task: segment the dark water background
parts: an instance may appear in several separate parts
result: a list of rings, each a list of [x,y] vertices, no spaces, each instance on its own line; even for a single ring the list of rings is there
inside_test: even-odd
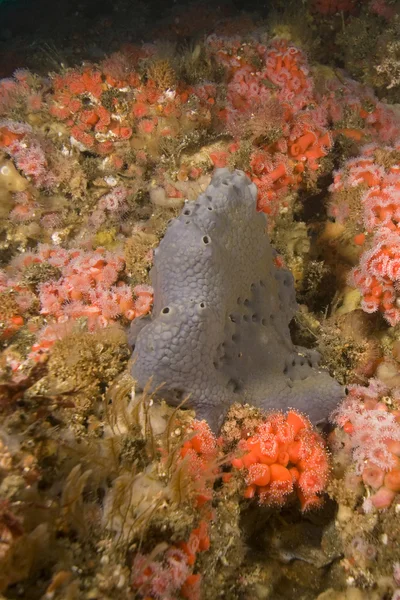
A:
[[[62,1],[48,0],[0,0],[0,77],[9,77],[18,68],[29,68],[44,75],[50,70],[57,70],[61,62],[65,66],[74,66],[84,60],[96,61],[117,50],[125,43],[150,42],[170,37],[173,32],[175,22],[194,5],[199,4],[207,11],[215,12],[215,22],[224,17],[234,16],[243,11],[256,11],[264,18],[275,3],[239,0],[216,2],[174,2],[162,0],[120,0],[116,2],[108,0],[66,0]],[[164,30],[156,26],[161,24],[166,25]],[[200,28],[196,33],[200,36],[202,32]],[[181,37],[178,30],[176,37]]]

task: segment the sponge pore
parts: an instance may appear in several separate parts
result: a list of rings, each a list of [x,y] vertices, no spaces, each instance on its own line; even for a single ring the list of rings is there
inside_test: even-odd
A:
[[[198,418],[205,418],[214,430],[218,429],[229,406],[234,402],[246,402],[267,409],[286,409],[290,407],[307,413],[314,423],[325,420],[343,394],[342,389],[325,371],[317,369],[318,357],[316,353],[293,345],[288,324],[297,310],[292,273],[275,265],[275,253],[269,242],[266,217],[256,210],[257,190],[243,172],[218,169],[206,191],[195,201],[186,203],[180,215],[169,224],[165,236],[156,250],[151,274],[155,301],[151,319],[133,327],[131,340],[134,346],[132,374],[142,390],[147,384],[152,392],[161,386],[159,394],[175,405],[189,396],[186,406],[194,407]]]

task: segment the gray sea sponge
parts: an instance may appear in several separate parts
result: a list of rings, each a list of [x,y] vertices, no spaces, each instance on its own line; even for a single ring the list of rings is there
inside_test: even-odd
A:
[[[230,404],[234,402],[246,402],[267,409],[284,409],[292,407],[307,413],[315,424],[326,418],[342,395],[341,387],[324,371],[317,369],[317,354],[293,345],[288,326],[296,310],[292,273],[274,264],[275,255],[268,238],[265,215],[256,211],[256,188],[243,172],[218,169],[205,193],[195,201],[186,203],[180,215],[171,222],[155,254],[151,277],[155,293],[153,316],[142,328],[136,323],[133,328],[134,360],[132,374],[141,389],[151,380],[151,389],[162,385],[161,395],[175,404],[190,394],[187,405],[195,409],[198,418],[205,418],[214,429],[218,428]]]

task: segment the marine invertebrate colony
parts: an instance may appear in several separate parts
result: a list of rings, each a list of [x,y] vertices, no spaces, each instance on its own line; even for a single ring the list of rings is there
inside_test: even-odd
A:
[[[248,499],[258,495],[260,504],[282,506],[295,488],[303,510],[319,506],[323,503],[321,498],[318,494],[322,491],[327,481],[329,469],[329,461],[321,437],[313,431],[310,422],[302,415],[294,411],[289,411],[286,416],[280,413],[272,413],[259,424],[254,434],[247,438],[240,440],[238,447],[246,453],[240,458],[234,458],[232,462],[233,466],[239,469],[246,469],[246,488],[244,494]]]
[[[284,409],[290,406],[306,412],[315,423],[324,419],[340,398],[340,387],[327,373],[316,369],[316,355],[292,344],[288,325],[296,310],[292,275],[280,266],[270,245],[266,227],[267,223],[265,215],[256,211],[256,189],[242,172],[218,169],[210,185],[197,201],[186,203],[180,216],[170,224],[160,245],[155,251],[154,265],[151,276],[155,292],[153,319],[138,331],[138,324],[133,326],[132,340],[135,344],[133,375],[142,389],[151,378],[151,388],[163,385],[162,394],[179,403],[186,395],[190,395],[189,405],[195,407],[198,418],[205,418],[214,429],[219,425],[229,405],[236,401],[249,402],[265,408]]]
[[[368,387],[354,385],[350,387],[349,394],[333,415],[334,422],[344,431],[344,446],[346,450],[351,452],[356,474],[361,475],[366,488],[372,490],[364,500],[363,505],[365,512],[370,512],[373,507],[380,509],[389,507],[400,488],[400,470],[399,466],[400,444],[400,434],[399,411],[397,407],[398,395],[397,390],[391,391],[380,379],[371,379]]]
[[[400,144],[398,140],[391,146],[387,145],[383,148],[374,143],[363,146],[359,157],[348,160],[343,169],[335,173],[334,182],[330,188],[333,194],[329,212],[339,223],[346,224],[349,230],[355,233],[354,243],[362,248],[359,263],[349,274],[349,284],[359,290],[362,296],[361,307],[365,312],[372,313],[379,310],[393,327],[400,321],[400,315],[398,293],[398,282],[399,278],[398,267],[399,239],[398,235],[400,186],[398,176],[400,167],[398,155]]]

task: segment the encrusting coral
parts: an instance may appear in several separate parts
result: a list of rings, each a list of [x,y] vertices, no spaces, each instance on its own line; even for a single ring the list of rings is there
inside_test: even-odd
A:
[[[190,394],[189,404],[216,429],[232,401],[248,402],[266,408],[285,408],[292,406],[306,412],[315,423],[326,418],[340,397],[340,387],[326,372],[317,370],[316,355],[303,348],[296,348],[291,341],[288,325],[296,310],[292,275],[280,264],[270,245],[266,229],[267,223],[265,215],[256,211],[256,189],[242,172],[219,169],[215,173],[210,185],[196,202],[187,202],[180,216],[171,223],[155,255],[151,277],[155,293],[152,321],[143,327],[145,321],[133,323],[132,340],[135,345],[132,374],[143,389],[151,378],[151,389],[162,386],[162,395],[177,403]]]

